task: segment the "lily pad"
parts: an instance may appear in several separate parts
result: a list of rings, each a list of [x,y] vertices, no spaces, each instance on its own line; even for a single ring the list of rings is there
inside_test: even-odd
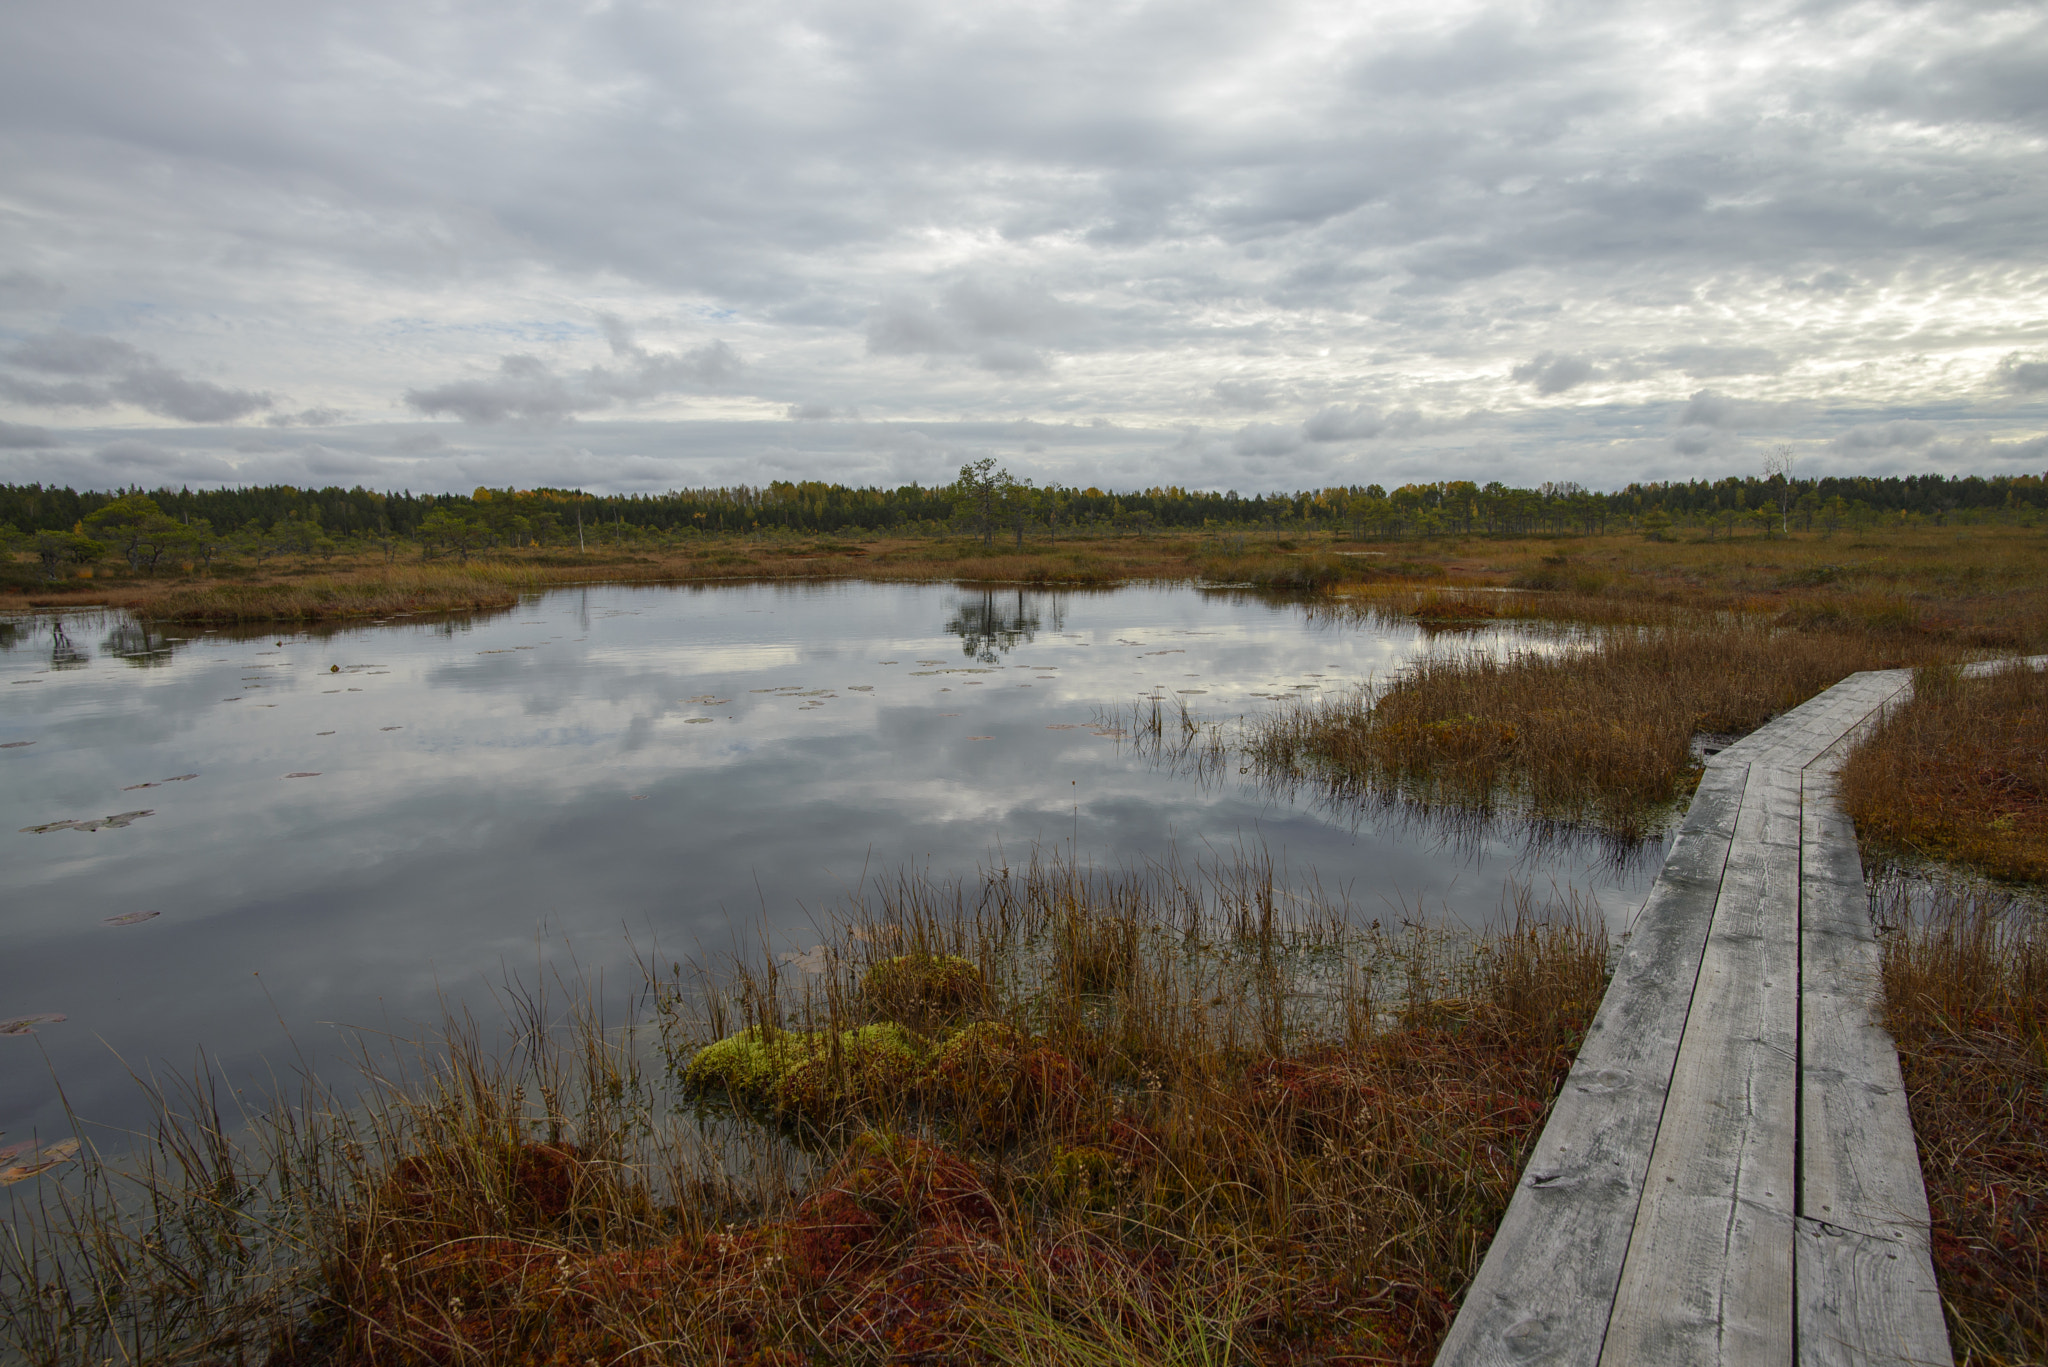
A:
[[[826,972],[830,965],[830,956],[824,945],[819,944],[804,952],[791,951],[778,954],[779,962],[796,968],[805,973],[814,975]]]
[[[78,1152],[80,1145],[76,1139],[68,1139],[45,1147],[29,1162],[0,1168],[0,1187],[9,1186],[36,1176],[70,1159]]]
[[[21,829],[21,833],[47,833],[60,830],[73,830],[92,834],[101,829],[118,829],[126,827],[142,817],[154,814],[152,808],[112,815],[92,820],[68,820],[53,822]]]
[[[321,776],[320,771],[295,771],[283,776],[288,779],[314,777]]]
[[[37,743],[31,739],[27,741],[20,741],[0,743],[0,749],[22,748]]]
[[[111,926],[127,926],[141,923],[159,916],[160,912],[152,910],[129,912],[105,918],[101,923]]]
[[[63,1023],[67,1018],[65,1014],[46,1012],[32,1014],[0,1021],[0,1035],[24,1035],[33,1033],[33,1027],[43,1024]]]
[[[387,726],[379,728],[382,731],[389,732],[404,729],[402,726],[397,726]]]

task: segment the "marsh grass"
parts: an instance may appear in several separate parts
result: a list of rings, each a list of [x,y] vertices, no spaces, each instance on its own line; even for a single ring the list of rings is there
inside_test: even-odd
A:
[[[1507,807],[1544,821],[1590,824],[1625,840],[1643,836],[1689,792],[1699,771],[1691,740],[1702,733],[1744,734],[1858,670],[1895,666],[1916,656],[1884,636],[1795,633],[1742,617],[1715,623],[1604,627],[1510,650],[1449,648],[1425,656],[1380,685],[1292,704],[1253,721],[1246,751],[1268,775],[1306,779],[1342,796],[1388,795],[1429,807],[1458,806],[1483,815]]]
[[[1839,776],[1841,798],[1863,842],[1892,857],[1953,862],[1997,878],[2048,884],[2048,674],[2021,661],[1983,677],[1967,678],[1954,668],[1932,667],[1916,671],[1913,699],[1893,711],[1851,755]]]
[[[1931,882],[1893,873],[1877,883],[1887,1024],[1898,1046],[1932,1218],[1935,1262],[1956,1361],[2002,1367],[2048,1361],[2048,907],[2041,899],[1977,880],[1946,878]]]
[[[207,1081],[156,1089],[161,1122],[126,1158],[96,1156],[16,1210],[0,1254],[0,1323],[28,1362],[525,1363],[1110,1362],[1428,1361],[1483,1250],[1603,987],[1605,944],[1595,922],[1570,905],[1543,912],[1524,895],[1488,934],[1361,924],[1314,890],[1284,887],[1261,857],[1106,874],[1047,856],[954,885],[909,876],[849,901],[813,951],[697,973],[673,966],[653,976],[657,1049],[595,1015],[514,994],[504,1048],[466,1019],[404,1057],[364,1059],[371,1091],[359,1102],[317,1085],[237,1111]],[[749,1099],[686,1083],[703,1047],[750,1029],[792,1044],[781,1084]],[[876,1088],[844,1035],[889,1028],[912,1064],[897,1086]],[[920,964],[945,975],[939,996],[914,990]]]

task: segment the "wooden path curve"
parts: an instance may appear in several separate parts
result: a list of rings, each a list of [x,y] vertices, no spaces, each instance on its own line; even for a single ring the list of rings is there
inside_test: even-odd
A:
[[[1910,670],[1857,673],[1712,757],[1668,858],[1618,957],[1612,982],[1437,1362],[1442,1367],[1651,1364],[1945,1364],[1952,1360],[1929,1250],[1929,1215],[1895,1048],[1880,1023],[1879,960],[1853,828],[1832,799],[1833,775],[1860,732],[1911,690]]]

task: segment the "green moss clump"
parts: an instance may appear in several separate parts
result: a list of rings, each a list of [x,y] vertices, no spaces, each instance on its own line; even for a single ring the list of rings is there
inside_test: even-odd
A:
[[[861,999],[872,1014],[926,1033],[952,1028],[987,1013],[991,993],[978,965],[960,956],[910,952],[875,963],[863,977],[860,988]]]
[[[786,1072],[774,1089],[775,1106],[789,1117],[824,1123],[905,1098],[922,1071],[930,1051],[924,1040],[900,1025],[887,1021],[840,1033],[838,1059],[834,1060],[822,1034],[813,1038],[804,1058]]]
[[[907,1095],[927,1063],[931,1046],[913,1032],[891,1021],[838,1033],[836,1058],[829,1032],[766,1031],[755,1026],[701,1049],[685,1070],[682,1082],[692,1092],[722,1091],[736,1103],[776,1111],[796,1120],[827,1121]]]
[[[811,1037],[805,1034],[751,1027],[701,1049],[686,1068],[682,1082],[692,1092],[723,1091],[737,1103],[760,1104],[769,1101],[783,1078],[804,1056]]]

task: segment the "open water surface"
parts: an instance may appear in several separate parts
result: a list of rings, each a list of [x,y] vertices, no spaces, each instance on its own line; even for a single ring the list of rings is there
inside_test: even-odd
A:
[[[1529,845],[1511,830],[1452,841],[1423,824],[1263,789],[1231,765],[1205,783],[1150,760],[1100,719],[1146,693],[1178,698],[1219,722],[1392,671],[1431,646],[1421,631],[1312,624],[1299,607],[1246,596],[1151,586],[1073,593],[834,583],[700,587],[590,587],[548,592],[504,613],[306,633],[157,632],[113,612],[15,618],[0,633],[0,1022],[50,1012],[67,1018],[0,1038],[0,1133],[66,1134],[57,1084],[83,1118],[120,1127],[145,1114],[126,1068],[189,1068],[203,1054],[232,1085],[329,1065],[345,1049],[339,1026],[408,1032],[464,1003],[491,1017],[490,985],[564,963],[619,993],[641,981],[634,956],[807,947],[814,916],[861,883],[914,867],[947,878],[1054,843],[1103,868],[1262,846],[1290,876],[1347,895],[1363,916],[1455,917],[1477,926],[1497,916],[1512,881],[1594,897],[1617,929],[1640,902],[1659,862],[1585,844]]]

